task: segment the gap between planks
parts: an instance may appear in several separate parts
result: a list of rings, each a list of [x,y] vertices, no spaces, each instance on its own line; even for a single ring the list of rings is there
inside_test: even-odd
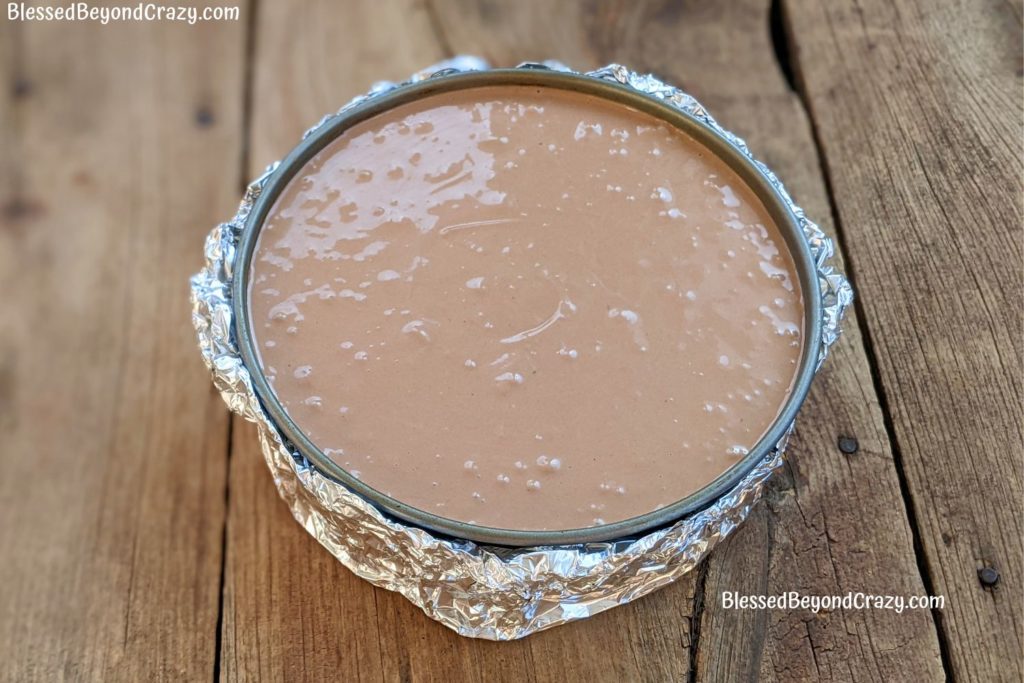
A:
[[[259,0],[250,0],[242,49],[244,65],[242,95],[241,121],[242,133],[239,153],[238,180],[239,193],[243,193],[247,190],[251,147],[251,131],[255,68],[254,64],[259,8]],[[218,589],[218,603],[214,637],[215,647],[212,679],[214,683],[218,683],[222,676],[223,639],[230,505],[231,463],[233,448],[235,421],[233,413],[225,406],[228,413],[227,436],[225,444],[224,518],[221,534],[221,562]]]
[[[819,124],[809,103],[806,85],[792,39],[793,31],[785,0],[771,0],[771,36],[779,66],[794,91],[810,125],[819,169],[824,185],[838,248],[847,257],[845,261],[846,276],[855,293],[853,304],[855,314],[862,322],[867,320],[861,299],[855,294],[858,290],[856,269],[849,256],[850,252],[846,239],[844,226],[839,214],[832,181],[821,139]],[[935,595],[935,589],[921,539],[920,523],[914,500],[910,494],[902,454],[897,440],[889,402],[882,380],[872,331],[869,325],[863,323],[861,331],[873,388],[879,402],[886,438],[889,444],[913,542],[913,550],[920,577],[928,595]],[[952,680],[952,666],[949,649],[948,636],[943,626],[941,612],[933,606],[930,610],[939,646],[941,663],[947,680]]]

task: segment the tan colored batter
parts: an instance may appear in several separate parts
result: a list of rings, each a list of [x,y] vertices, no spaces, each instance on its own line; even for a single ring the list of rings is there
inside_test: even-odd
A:
[[[421,509],[455,520],[518,530],[567,529],[619,521],[665,506],[701,488],[738,461],[771,425],[789,392],[801,352],[802,297],[784,242],[759,201],[731,170],[692,140],[654,117],[587,95],[547,88],[500,86],[436,95],[389,111],[353,127],[310,162],[281,195],[262,230],[252,265],[251,314],[262,365],[290,416],[330,457],[374,488]]]

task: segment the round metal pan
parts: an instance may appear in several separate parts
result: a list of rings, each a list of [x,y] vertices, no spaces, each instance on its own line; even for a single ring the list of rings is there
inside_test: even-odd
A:
[[[269,178],[246,221],[234,261],[233,300],[236,340],[260,401],[277,426],[307,460],[323,474],[340,483],[397,518],[447,536],[495,545],[518,546],[562,545],[622,539],[663,526],[705,508],[736,485],[785,436],[807,394],[815,372],[821,348],[822,314],[821,290],[810,248],[795,215],[767,177],[742,151],[703,122],[658,99],[614,82],[553,70],[523,68],[454,73],[403,86],[366,101],[328,120],[291,151]],[[679,129],[727,163],[759,198],[782,234],[791,255],[801,287],[805,312],[802,356],[790,394],[776,419],[757,444],[739,461],[706,486],[684,498],[652,512],[606,525],[562,530],[522,530],[494,528],[452,520],[412,507],[375,489],[356,478],[324,454],[289,417],[260,368],[251,330],[248,291],[250,263],[260,228],[279,195],[294,175],[314,156],[351,126],[403,103],[431,95],[470,88],[498,85],[523,85],[563,89],[600,97],[655,116]]]

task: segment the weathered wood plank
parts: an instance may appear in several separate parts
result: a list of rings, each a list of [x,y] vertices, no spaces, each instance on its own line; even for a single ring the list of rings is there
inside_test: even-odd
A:
[[[378,634],[379,612],[399,608],[400,598],[375,588],[351,574],[296,525],[285,505],[279,500],[260,453],[253,426],[236,418],[231,463],[221,670],[222,680],[290,680],[307,676],[359,681],[397,678],[395,656],[382,656],[391,645]],[[288,2],[260,4],[256,21],[250,175],[255,176],[269,163],[285,155],[305,129],[380,78],[399,79],[443,56],[433,36],[425,10],[413,3],[403,1],[346,5]],[[400,630],[388,636],[402,644],[409,634]],[[409,614],[411,623],[427,620],[420,614]],[[460,661],[451,659],[458,674]]]
[[[0,326],[0,422],[4,436],[0,459],[0,680],[201,680],[213,671],[226,475],[228,416],[196,352],[189,319],[187,278],[199,266],[203,235],[237,200],[243,34],[238,24],[90,23],[0,21],[0,149],[0,284],[6,299]]]
[[[920,534],[927,568],[934,590],[948,599],[941,621],[954,674],[961,680],[1019,680],[1024,670],[1024,628],[1020,615],[1024,526],[1022,521],[1021,314],[1021,11],[1019,2],[924,3],[848,2],[816,3],[797,0],[785,3],[796,49],[796,67],[817,127],[876,360]],[[978,571],[990,565],[1001,574],[995,590],[980,585]]]
[[[827,595],[856,591],[910,595],[923,594],[891,450],[856,321],[851,321],[845,338],[815,390],[803,416],[789,472],[748,526],[712,558],[705,592],[697,675],[701,678],[753,675],[769,678],[939,678],[942,674],[934,625],[928,612],[855,611],[814,616],[808,613],[744,613],[721,610],[718,600],[723,590],[770,594],[788,590]],[[733,10],[678,8],[664,4],[607,4],[590,11],[560,3],[552,20],[550,4],[438,3],[432,19],[450,50],[480,53],[501,64],[556,56],[580,68],[615,60],[660,73],[689,87],[728,125],[746,136],[761,156],[780,172],[803,205],[828,228],[829,207],[805,115],[796,96],[788,90],[771,57],[766,6],[759,3]],[[375,589],[373,619],[380,634],[379,667],[356,671],[369,677],[477,676],[512,669],[541,675],[585,670],[597,659],[607,676],[658,678],[686,675],[692,578],[649,599],[585,623],[533,637],[524,644],[496,645],[455,639],[396,596]],[[437,56],[437,46],[423,45],[423,59],[412,49],[427,33],[417,4],[405,11],[417,38],[389,51],[364,23],[381,20],[374,12],[344,17],[357,39],[276,56],[266,87],[285,88],[289,97],[273,102],[275,130],[256,130],[256,139],[291,128],[262,160],[256,152],[257,168],[291,146],[297,132],[377,77],[399,77]],[[367,623],[370,601],[363,599],[341,619],[325,610],[308,633],[320,634],[313,649],[305,642],[305,656],[322,655],[348,634],[338,624]],[[284,603],[252,625],[246,656],[267,663],[290,661],[288,651],[275,648],[259,657],[260,623],[301,619]],[[322,65],[368,53],[376,60],[345,72],[345,90],[318,81]],[[279,34],[295,35],[298,12],[283,11],[272,23],[261,22],[261,40],[284,44]],[[265,595],[288,594],[293,581],[285,569],[294,558],[270,558],[276,587]],[[847,459],[834,446],[840,433],[859,437],[860,451]],[[335,36],[338,28],[329,17],[312,14],[301,20]],[[262,464],[251,457],[234,465],[248,470],[231,478],[262,477]],[[294,531],[283,507],[270,538]],[[305,538],[309,558],[302,565],[331,561]],[[648,626],[670,614],[678,616],[672,628]],[[249,514],[240,512],[231,522],[249,530]],[[232,600],[253,586],[230,584]],[[253,454],[252,444],[239,446],[235,455]],[[252,609],[232,604],[239,619]]]
[[[808,595],[842,595],[851,590],[877,594],[917,595],[925,592],[918,572],[898,480],[856,319],[851,311],[845,335],[816,384],[804,409],[791,449],[790,468],[742,532],[712,555],[703,598],[704,606],[696,660],[698,680],[776,679],[781,680],[936,680],[943,676],[934,624],[928,611],[902,614],[868,611],[814,615],[804,611],[749,613],[721,609],[723,591],[771,595],[794,589]],[[518,3],[499,8],[490,3],[456,2],[444,16],[469,19],[444,21],[449,43],[459,50],[479,51],[501,63],[556,57],[578,68],[616,61],[660,75],[692,92],[728,127],[745,137],[757,154],[781,175],[796,198],[829,231],[830,211],[808,121],[797,96],[787,86],[773,54],[766,0],[700,6],[658,2],[608,3],[548,22],[546,3]],[[835,446],[840,434],[859,437],[860,453],[844,457]],[[566,40],[565,26],[575,27],[571,39]]]
[[[522,642],[501,644],[464,639],[433,622],[400,596],[374,588],[351,575],[299,528],[277,498],[249,424],[237,422],[232,459],[223,643],[222,677],[228,680],[291,678],[301,673],[327,673],[342,680],[507,680],[525,673],[549,680],[584,677],[589,680],[677,680],[687,677],[689,658],[688,608],[692,603],[692,582],[683,582],[660,593],[656,600],[645,600],[568,629],[557,629]],[[300,3],[261,6],[256,49],[252,160],[252,174],[290,149],[304,129],[379,78],[399,79],[447,54],[431,30],[431,18],[421,3],[392,2],[349,6],[343,14],[330,7],[311,8]],[[298,49],[290,37],[305,36]]]

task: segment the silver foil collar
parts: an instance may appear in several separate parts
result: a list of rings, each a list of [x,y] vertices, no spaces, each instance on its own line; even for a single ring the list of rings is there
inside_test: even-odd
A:
[[[430,616],[464,636],[507,641],[592,615],[650,593],[685,574],[746,518],[770,476],[781,466],[788,435],[739,484],[710,507],[672,525],[632,540],[584,545],[510,549],[439,538],[425,530],[392,519],[342,485],[322,475],[287,442],[261,406],[235,343],[231,293],[235,248],[249,212],[277,163],[249,185],[235,217],[212,230],[205,243],[205,267],[191,279],[193,321],[202,355],[228,408],[257,425],[262,451],[279,492],[298,522],[347,568],[373,584],[402,594]],[[741,149],[765,173],[799,219],[816,261],[823,297],[823,332],[819,366],[839,334],[842,317],[854,294],[846,279],[828,263],[833,254],[832,241],[794,204],[774,174],[751,156],[744,142],[719,126],[697,100],[649,75],[640,75],[617,64],[584,75],[617,82],[664,101],[700,120]],[[472,57],[457,57],[414,74],[410,83],[456,71],[487,70],[487,63]],[[401,85],[383,81],[345,106],[341,112]],[[556,61],[519,67],[569,70]],[[307,135],[334,116],[322,120]]]

